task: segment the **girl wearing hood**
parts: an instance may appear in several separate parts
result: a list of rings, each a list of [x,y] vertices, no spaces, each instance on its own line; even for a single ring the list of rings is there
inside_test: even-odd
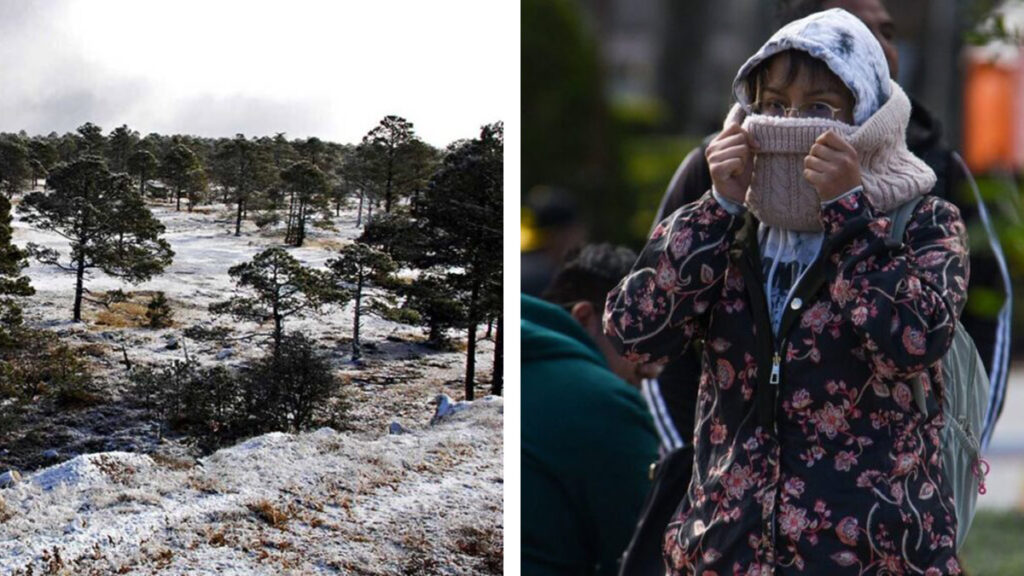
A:
[[[665,534],[665,559],[671,574],[959,574],[952,489],[943,479],[939,441],[942,425],[940,360],[948,349],[965,299],[968,271],[965,227],[954,205],[929,196],[917,203],[900,244],[889,239],[890,211],[927,193],[936,181],[933,171],[906,150],[904,136],[910,113],[909,99],[890,77],[881,47],[863,23],[843,10],[833,8],[784,26],[741,67],[734,83],[735,105],[721,134],[707,147],[713,187],[702,199],[682,208],[658,224],[633,270],[608,297],[604,330],[634,361],[665,361],[697,339],[704,342],[694,442],[695,466],[688,492]],[[918,409],[908,380],[919,377],[925,391],[926,413]]]

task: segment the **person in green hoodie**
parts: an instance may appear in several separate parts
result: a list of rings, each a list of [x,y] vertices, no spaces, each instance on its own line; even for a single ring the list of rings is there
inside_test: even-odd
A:
[[[650,485],[648,470],[658,457],[658,440],[651,418],[640,392],[612,373],[596,342],[569,313],[555,305],[521,295],[522,385],[522,573],[526,575],[613,575],[618,571],[617,561],[629,542]]]

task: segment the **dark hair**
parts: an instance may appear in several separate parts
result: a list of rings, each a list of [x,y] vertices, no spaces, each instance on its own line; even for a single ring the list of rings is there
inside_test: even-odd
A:
[[[790,22],[820,11],[827,0],[778,0],[776,7],[775,15],[777,27],[780,27]]]
[[[853,94],[841,79],[822,61],[801,50],[791,49],[776,54],[762,61],[753,68],[747,76],[746,80],[748,92],[752,101],[756,100],[758,95],[757,87],[766,81],[771,62],[780,57],[786,57],[787,70],[784,87],[788,87],[796,80],[802,69],[806,68],[813,83],[824,82],[841,93],[848,94],[853,98]]]
[[[629,248],[603,243],[585,245],[577,253],[569,255],[566,262],[542,294],[544,300],[561,305],[567,305],[582,301],[590,302],[598,311],[603,310],[607,295],[629,272],[638,256]]]

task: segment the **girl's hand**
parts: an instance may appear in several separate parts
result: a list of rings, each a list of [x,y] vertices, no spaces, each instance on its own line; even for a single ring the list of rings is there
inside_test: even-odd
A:
[[[741,205],[745,203],[745,196],[751,182],[753,171],[753,155],[759,147],[751,135],[741,128],[739,124],[735,123],[730,125],[710,142],[705,152],[715,190],[725,198]]]
[[[861,185],[859,158],[855,149],[837,133],[830,131],[817,138],[808,155],[804,159],[804,176],[817,191],[822,202],[831,200]]]

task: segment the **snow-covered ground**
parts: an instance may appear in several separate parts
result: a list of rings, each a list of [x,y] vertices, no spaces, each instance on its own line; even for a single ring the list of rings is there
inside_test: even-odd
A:
[[[469,574],[500,573],[502,549],[502,406],[500,401],[478,403],[438,425],[403,435],[364,439],[326,429],[296,436],[277,433],[259,437],[194,462],[156,461],[147,456],[127,453],[106,453],[82,456],[35,474],[14,488],[0,492],[0,573],[9,574],[32,567],[34,574],[315,574]]]
[[[86,305],[83,324],[70,323],[74,277],[33,261],[27,270],[37,294],[25,302],[26,323],[55,332],[86,356],[101,387],[102,405],[70,413],[29,415],[22,427],[0,442],[0,474],[16,462],[28,471],[41,465],[57,465],[26,475],[30,480],[0,495],[0,576],[34,564],[34,573],[75,574],[164,574],[398,574],[409,573],[476,574],[500,571],[501,521],[501,414],[494,408],[433,429],[427,426],[434,409],[427,402],[440,392],[462,399],[465,351],[439,352],[423,345],[424,330],[366,316],[362,325],[365,360],[358,367],[349,363],[352,308],[329,308],[287,321],[284,328],[316,338],[337,369],[351,407],[345,431],[290,436],[268,435],[203,458],[183,438],[160,438],[158,421],[129,402],[122,348],[136,366],[184,359],[185,352],[202,363],[240,364],[264,353],[257,341],[199,342],[183,338],[184,329],[199,324],[229,326],[238,338],[267,328],[211,316],[208,304],[231,297],[234,287],[227,270],[268,247],[282,244],[282,231],[261,231],[247,221],[240,236],[235,238],[232,208],[224,205],[207,206],[190,213],[164,205],[151,207],[164,226],[176,258],[163,275],[134,287],[95,270],[86,284],[91,291],[166,292],[174,312],[174,326],[158,331],[119,321],[96,305]],[[310,229],[306,247],[287,251],[306,265],[320,267],[358,233],[354,209],[333,219],[334,230]],[[14,242],[22,246],[32,242],[67,252],[61,237],[28,227],[14,209]],[[493,342],[484,340],[477,353],[478,396],[486,394],[493,363]],[[387,425],[395,419],[418,433],[407,436],[386,436]]]

